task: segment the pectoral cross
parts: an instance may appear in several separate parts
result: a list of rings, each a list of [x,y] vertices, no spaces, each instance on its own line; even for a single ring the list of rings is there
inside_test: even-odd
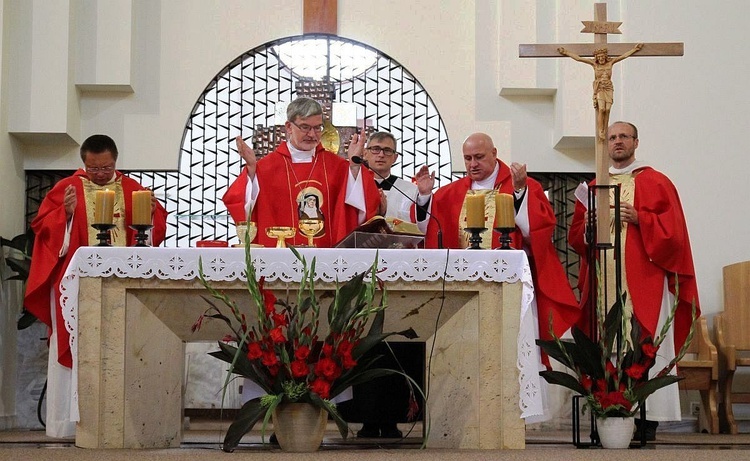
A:
[[[595,75],[593,99],[596,113],[596,180],[598,185],[609,185],[608,169],[609,163],[606,134],[614,89],[611,82],[611,72],[613,64],[630,56],[640,57],[647,56],[682,56],[684,52],[684,43],[627,43],[607,44],[607,34],[620,34],[619,27],[622,23],[607,21],[606,3],[595,3],[594,8],[594,21],[583,21],[584,27],[581,33],[594,33],[594,44],[519,44],[519,57],[562,57],[567,56],[590,65],[594,68]],[[609,193],[599,193],[597,197],[597,240],[599,244],[610,242],[609,224],[610,220]],[[583,56],[592,56],[596,59],[584,59]]]

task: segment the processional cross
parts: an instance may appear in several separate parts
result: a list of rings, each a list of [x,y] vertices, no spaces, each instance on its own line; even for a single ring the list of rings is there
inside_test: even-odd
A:
[[[619,30],[620,22],[607,22],[606,3],[595,3],[594,8],[594,21],[583,21],[584,27],[581,33],[594,33],[594,44],[519,44],[519,57],[569,57],[592,66],[595,72],[593,102],[596,113],[596,184],[603,186],[609,184],[608,168],[609,164],[606,135],[614,90],[611,80],[612,69],[614,64],[632,55],[637,57],[646,56],[682,56],[684,52],[684,43],[627,43],[607,44],[607,34],[622,34]],[[597,194],[597,223],[604,223],[597,226],[597,241],[601,243],[610,242],[609,227],[610,217],[609,194]],[[595,59],[586,59],[581,56],[591,56]]]

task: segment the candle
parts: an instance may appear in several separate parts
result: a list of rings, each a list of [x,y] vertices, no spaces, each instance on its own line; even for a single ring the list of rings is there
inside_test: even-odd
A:
[[[114,204],[115,192],[112,190],[106,189],[104,190],[96,191],[95,198],[95,207],[94,224],[113,224],[113,218]]]
[[[485,206],[484,195],[474,194],[466,195],[466,228],[485,228]]]
[[[505,193],[499,193],[495,195],[495,219],[494,228],[515,228],[514,203],[513,196]]]
[[[141,190],[132,192],[132,204],[133,208],[132,217],[132,223],[135,225],[150,225],[152,221],[151,216],[151,210],[152,192],[149,190]]]

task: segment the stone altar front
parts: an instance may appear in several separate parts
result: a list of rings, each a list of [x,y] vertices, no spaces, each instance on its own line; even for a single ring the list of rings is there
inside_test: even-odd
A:
[[[533,333],[533,290],[527,258],[522,251],[319,249],[301,249],[308,260],[316,256],[317,288],[324,290],[368,268],[376,257],[389,294],[385,331],[413,327],[432,353],[428,372],[429,447],[488,449],[524,447],[525,426],[522,417],[532,413],[539,387]],[[204,326],[198,334],[191,333],[191,326],[208,305],[200,296],[207,293],[196,277],[199,258],[212,285],[227,291],[235,301],[245,297],[243,249],[104,248],[86,247],[78,250],[63,280],[63,305],[75,358],[73,406],[80,410],[75,445],[90,448],[152,448],[175,447],[181,444],[184,373],[184,342],[221,339],[227,331],[219,321]],[[258,274],[266,277],[266,286],[281,291],[299,281],[299,265],[290,250],[269,248],[251,250]]]

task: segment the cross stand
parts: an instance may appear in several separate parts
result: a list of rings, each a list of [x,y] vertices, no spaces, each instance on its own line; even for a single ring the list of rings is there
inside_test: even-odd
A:
[[[481,233],[487,230],[485,227],[468,227],[463,230],[470,233],[471,235],[469,239],[469,247],[466,249],[481,249],[480,245],[482,241]]]
[[[493,229],[500,234],[499,239],[499,247],[494,249],[500,249],[504,250],[509,249],[514,249],[511,245],[512,240],[509,234],[515,230],[511,227],[507,228],[503,227],[496,227]]]
[[[133,224],[129,226],[136,231],[135,238],[136,245],[135,243],[134,247],[147,247],[151,246],[146,243],[149,237],[146,232],[154,226],[151,224]]]
[[[92,226],[99,231],[97,235],[97,239],[99,242],[97,246],[111,246],[111,237],[109,231],[115,227],[115,225],[110,223],[101,223],[97,224],[92,224]]]
[[[614,245],[608,241],[602,242],[597,241],[597,228],[600,223],[596,213],[588,213],[585,239],[589,242],[587,258],[589,262],[588,267],[589,286],[588,301],[590,307],[589,318],[590,331],[589,336],[594,343],[599,341],[597,325],[599,286],[598,281],[600,276],[605,282],[609,276],[606,264],[597,265],[597,261],[606,261],[606,251],[614,251],[615,285],[615,296],[622,292],[622,252],[620,210],[620,184],[602,185],[589,185],[587,201],[587,210],[595,210],[597,203],[602,203],[597,197],[598,193],[605,193],[609,195],[609,190],[614,190],[614,198],[612,218],[614,225]],[[583,396],[577,395],[573,397],[572,408],[573,444],[578,448],[587,448],[601,445],[596,425],[596,419],[591,412],[590,417],[590,442],[582,442],[580,431],[580,400]],[[604,316],[609,308],[611,295],[607,290],[607,283],[602,283],[603,291],[601,305],[605,308]],[[644,400],[640,405],[640,416],[642,421],[646,421],[646,408]],[[641,431],[641,439],[636,447],[642,447],[646,444],[645,431]],[[622,343],[622,331],[619,330],[616,338],[618,351]],[[608,227],[606,223],[602,224]]]

